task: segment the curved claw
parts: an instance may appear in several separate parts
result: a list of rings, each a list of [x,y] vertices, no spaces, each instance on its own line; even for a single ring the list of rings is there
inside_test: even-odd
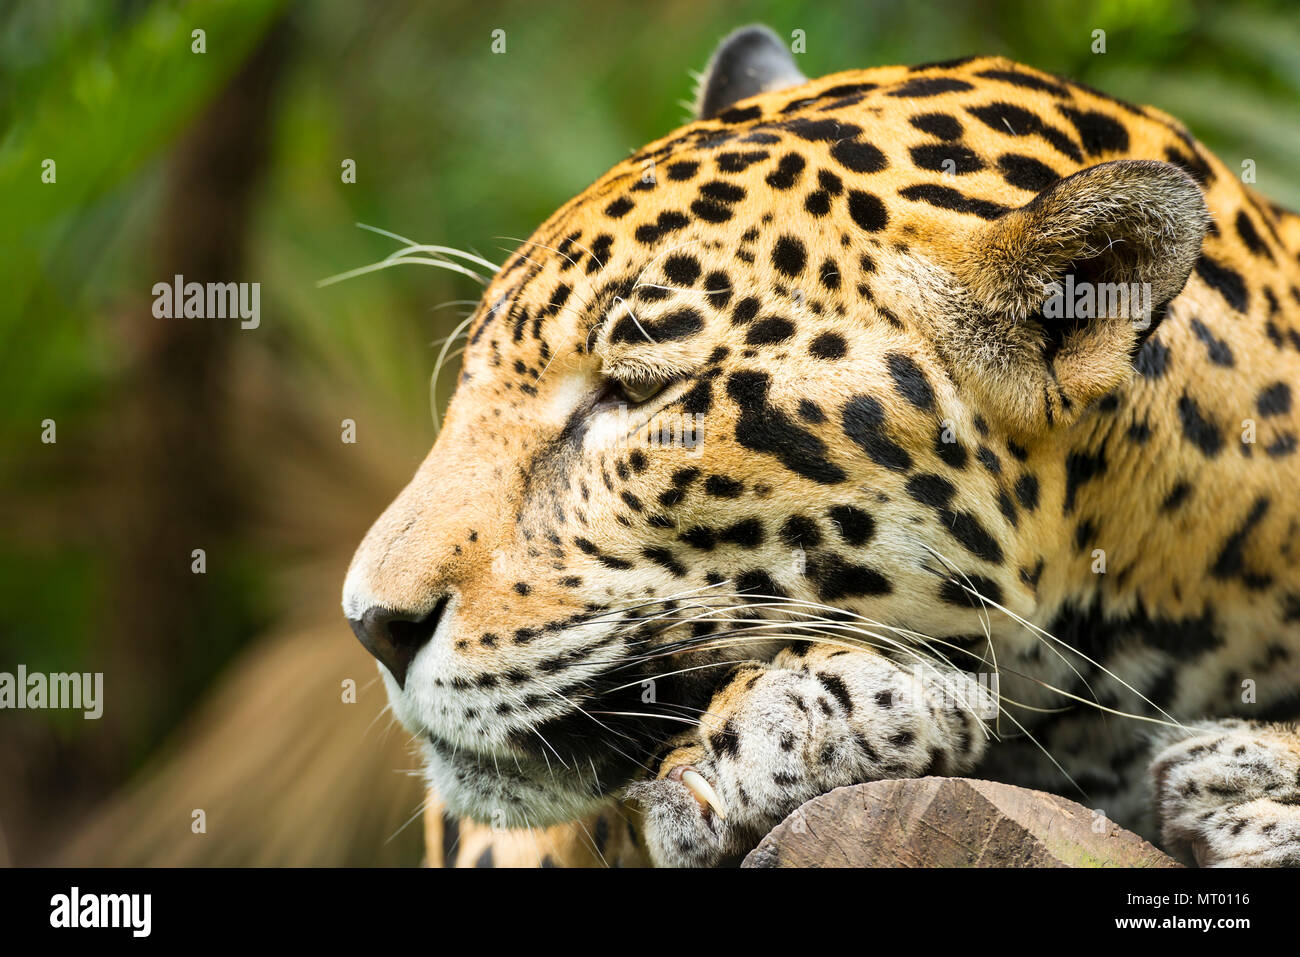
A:
[[[677,780],[689,791],[702,808],[713,811],[722,821],[726,819],[726,809],[720,797],[712,786],[693,766],[680,766],[671,770],[668,776],[669,780]]]

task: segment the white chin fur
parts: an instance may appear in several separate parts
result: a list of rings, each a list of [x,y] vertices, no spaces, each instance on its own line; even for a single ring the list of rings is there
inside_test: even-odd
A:
[[[417,739],[425,768],[425,779],[451,814],[467,817],[499,827],[512,828],[545,826],[592,814],[608,801],[608,796],[597,792],[590,769],[582,775],[572,767],[562,767],[554,757],[551,766],[538,766],[535,759],[519,760],[509,754],[486,755],[468,748],[457,749],[454,758],[446,758],[429,742],[429,729],[420,708],[413,703],[410,688],[404,693],[388,670],[381,663],[377,666],[386,688],[394,717]]]
[[[575,819],[593,813],[609,800],[609,796],[584,789],[582,785],[592,786],[591,773],[580,778],[573,768],[536,769],[535,765],[523,764],[524,772],[509,758],[491,758],[461,752],[449,761],[426,738],[420,742],[427,782],[453,815],[468,817],[497,827],[514,828],[545,826]]]

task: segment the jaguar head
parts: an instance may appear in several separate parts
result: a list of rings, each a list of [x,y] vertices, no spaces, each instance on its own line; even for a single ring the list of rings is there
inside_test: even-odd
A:
[[[1112,162],[1077,170],[1061,155],[1037,179],[986,170],[956,190],[936,150],[967,164],[998,154],[996,129],[962,125],[919,88],[966,90],[950,68],[885,68],[806,82],[774,34],[750,27],[724,41],[703,83],[700,118],[624,161],[556,213],[499,268],[467,328],[463,367],[438,440],[413,478],[371,528],[355,555],[344,587],[344,613],[380,666],[396,718],[422,742],[431,784],[453,812],[516,826],[574,819],[652,768],[663,744],[701,721],[714,688],[736,661],[768,658],[778,646],[814,634],[898,644],[900,633],[955,637],[980,633],[983,600],[1027,614],[1062,503],[1045,501],[1038,479],[1059,472],[1062,436],[1085,410],[1127,381],[1135,353],[1189,273],[1205,226],[1205,204],[1195,183],[1168,163]],[[1147,287],[1153,309],[1119,306],[1102,317],[1055,318],[1044,304],[1065,274]]]

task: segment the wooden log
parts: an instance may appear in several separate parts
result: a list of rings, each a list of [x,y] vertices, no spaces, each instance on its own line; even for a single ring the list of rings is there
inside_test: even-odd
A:
[[[977,779],[928,777],[917,779],[888,780],[839,788],[805,803],[771,831],[744,860],[743,867],[1176,867],[1181,865],[1138,836],[1073,801],[1043,792]]]

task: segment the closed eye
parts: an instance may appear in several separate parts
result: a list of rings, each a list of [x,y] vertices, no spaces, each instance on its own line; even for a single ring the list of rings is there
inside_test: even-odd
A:
[[[610,377],[606,379],[596,403],[597,407],[623,405],[631,407],[646,404],[662,393],[674,380],[644,377],[628,377],[620,378]]]
[[[663,391],[668,384],[667,380],[641,379],[639,380],[613,380],[621,394],[631,404],[641,404],[647,402]]]

